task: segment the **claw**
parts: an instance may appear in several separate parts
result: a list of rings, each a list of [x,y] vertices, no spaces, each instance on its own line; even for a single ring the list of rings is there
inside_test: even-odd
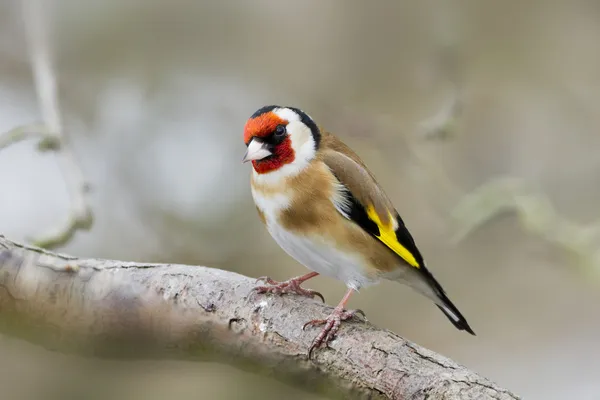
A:
[[[360,314],[364,320],[364,321],[368,321],[366,317],[366,316],[365,312],[361,309],[355,309],[357,310],[353,310],[353,316],[357,316],[354,314]]]
[[[313,341],[313,342],[310,347],[308,353],[308,359],[310,360],[312,356],[312,353],[316,346],[316,342]]]
[[[251,288],[247,295],[247,297],[251,295],[256,293],[260,294],[265,292],[266,287],[264,286],[256,286],[252,288]],[[258,280],[257,281],[258,283]]]
[[[253,295],[257,294],[256,288],[251,288],[246,295],[246,304],[250,302],[250,301],[253,297]]]
[[[319,292],[313,290],[307,289],[305,290],[314,296],[312,297],[317,296],[321,299],[324,304],[325,302],[325,300],[323,295]]]
[[[322,320],[313,320],[309,321],[303,325],[302,330],[305,331],[306,327],[310,325],[311,326],[321,325],[326,323],[327,321],[328,320],[324,320],[320,319]]]
[[[280,283],[273,280],[273,279],[268,276],[260,276],[262,277],[258,277],[255,281],[255,283],[262,282],[263,282],[270,285],[275,285]]]

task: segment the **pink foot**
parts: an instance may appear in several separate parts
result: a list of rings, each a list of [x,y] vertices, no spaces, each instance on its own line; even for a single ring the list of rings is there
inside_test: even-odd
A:
[[[311,298],[316,296],[320,297],[323,302],[325,302],[324,298],[321,293],[308,289],[303,289],[300,285],[305,279],[294,278],[287,281],[281,282],[274,281],[269,277],[265,276],[257,279],[257,282],[262,281],[270,286],[258,286],[253,289],[259,293],[271,293],[280,295],[292,293]]]
[[[330,315],[325,319],[318,319],[309,321],[303,326],[303,330],[305,330],[307,326],[325,325],[317,337],[313,341],[309,349],[308,358],[310,359],[312,351],[323,344],[327,345],[336,335],[342,322],[356,316],[356,314],[360,314],[364,317],[366,316],[362,310],[350,310],[346,311],[342,308],[336,307]]]

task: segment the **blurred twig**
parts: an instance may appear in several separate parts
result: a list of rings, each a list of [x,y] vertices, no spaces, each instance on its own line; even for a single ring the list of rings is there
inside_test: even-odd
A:
[[[522,224],[528,231],[541,237],[553,244],[576,255],[582,264],[592,268],[583,268],[585,272],[592,271],[596,273],[600,272],[600,220],[593,224],[583,226],[573,222],[558,214],[547,197],[542,192],[537,192],[523,180],[515,177],[507,177],[493,178],[470,193],[465,193],[452,180],[438,161],[425,152],[421,144],[413,143],[411,147],[413,155],[428,172],[429,177],[436,180],[436,191],[445,193],[443,198],[456,199],[457,204],[450,213],[457,229],[451,241],[456,245],[475,230],[491,220],[500,213],[507,211],[516,212]],[[442,131],[454,126],[454,122],[460,110],[459,97],[460,85],[454,85],[457,89],[455,96],[449,99],[456,99],[456,104],[448,103],[432,118],[426,121],[427,130],[441,139],[448,135],[441,135]]]
[[[451,215],[458,226],[457,233],[453,239],[454,243],[458,243],[484,224],[503,212],[508,211],[516,212],[522,225],[529,231],[560,247],[577,255],[580,259],[584,260],[584,264],[593,266],[595,271],[600,271],[600,220],[586,226],[579,225],[558,214],[547,197],[541,193],[536,193],[527,183],[520,179],[509,177],[504,177],[491,180],[463,197]]]
[[[576,255],[582,264],[592,268],[584,268],[584,271],[600,272],[600,221],[587,225],[580,225],[569,220],[557,213],[550,201],[543,193],[537,192],[523,180],[513,177],[503,177],[492,179],[470,193],[466,193],[453,181],[437,158],[433,157],[424,145],[423,139],[446,139],[455,127],[455,122],[462,111],[464,81],[461,73],[455,46],[451,45],[440,48],[439,61],[435,70],[450,83],[450,92],[439,111],[419,125],[418,135],[409,135],[407,141],[412,154],[418,165],[426,174],[427,178],[435,181],[434,187],[439,198],[443,198],[445,203],[456,202],[450,214],[457,229],[451,241],[456,245],[474,231],[501,213],[507,211],[516,212],[525,229],[543,238],[551,243]],[[386,121],[380,118],[380,122],[386,122],[393,127],[393,121]]]
[[[307,360],[307,351],[315,333],[300,329],[305,321],[330,313],[331,307],[305,297],[252,295],[253,279],[234,273],[205,267],[165,264],[149,264],[93,259],[78,259],[11,242],[0,236],[0,332],[15,336],[62,351],[95,356],[135,359],[162,357],[189,360],[225,362],[250,371],[272,376],[306,390],[342,398],[401,399],[444,398],[450,400],[472,398],[517,399],[516,395],[446,358],[366,322],[348,323],[328,348],[318,350],[311,360]]]
[[[585,265],[591,265],[593,271],[600,271],[600,222],[586,226],[579,225],[558,214],[547,197],[541,192],[537,193],[523,180],[512,177],[503,177],[492,179],[470,193],[465,193],[453,183],[449,176],[437,162],[432,162],[432,157],[424,154],[418,143],[410,147],[421,165],[427,165],[431,176],[435,176],[439,183],[435,188],[442,189],[452,198],[458,198],[458,203],[451,214],[458,228],[452,240],[455,245],[478,228],[504,211],[516,211],[524,228],[530,232],[538,235],[548,241],[577,255]],[[439,111],[420,125],[422,137],[443,139],[448,137],[462,111],[462,101],[464,89],[464,81],[458,60],[457,49],[454,44],[450,43],[439,50],[438,72],[447,79],[451,86],[449,96]]]
[[[452,135],[455,129],[456,120],[461,112],[462,102],[461,94],[458,88],[453,87],[449,92],[438,112],[436,113],[419,124],[418,134],[424,138],[428,139],[439,138],[446,138]]]
[[[515,211],[525,229],[564,249],[577,255],[584,265],[593,267],[583,270],[600,272],[600,222],[586,226],[579,225],[558,214],[547,197],[542,192],[537,192],[523,180],[512,177],[504,177],[492,179],[470,193],[465,193],[452,180],[437,160],[425,153],[422,143],[412,143],[411,149],[419,164],[427,168],[429,176],[437,179],[436,190],[444,192],[446,198],[457,199],[457,205],[450,214],[458,228],[452,240],[455,245],[478,228],[504,211]],[[450,92],[446,100],[438,112],[420,124],[420,138],[446,139],[455,127],[455,123],[461,112],[465,85],[455,44],[451,41],[440,49],[436,71],[450,83]]]
[[[456,120],[459,118],[462,111],[464,92],[464,83],[462,76],[460,64],[458,47],[457,43],[451,42],[439,46],[437,51],[434,55],[431,68],[437,75],[447,81],[449,85],[448,92],[439,110],[430,117],[426,119],[419,124],[417,132],[420,137],[427,139],[446,139],[454,133]]]
[[[432,181],[431,187],[435,188],[435,199],[443,199],[445,205],[463,195],[462,191],[451,178],[438,157],[433,157],[427,145],[435,141],[447,140],[454,136],[458,121],[463,111],[465,85],[459,53],[458,41],[452,35],[451,38],[439,45],[431,58],[430,65],[428,69],[430,77],[428,80],[434,80],[433,75],[438,80],[446,82],[448,86],[447,94],[438,110],[431,116],[418,123],[415,133],[404,135],[405,145],[410,150],[415,168],[411,170],[418,175],[421,183],[425,180]],[[397,120],[383,115],[374,116],[376,126],[384,126],[388,129],[397,129]],[[392,143],[385,143],[384,148],[394,148]],[[396,142],[397,136],[390,137]]]
[[[18,142],[30,139],[37,138],[43,139],[48,136],[48,130],[46,126],[42,124],[30,124],[32,125],[21,126],[13,129],[1,135],[0,136],[0,150]]]
[[[53,70],[50,55],[50,47],[48,42],[49,30],[45,24],[43,4],[42,0],[22,0],[23,14],[27,36],[29,53],[43,124],[30,125],[16,128],[0,137],[0,149],[18,141],[33,137],[40,138],[38,146],[40,151],[50,150],[54,152],[69,191],[71,204],[69,214],[63,223],[52,231],[31,240],[38,246],[46,248],[55,248],[64,245],[70,241],[78,229],[89,230],[93,222],[93,214],[88,200],[89,184],[85,179],[72,151],[61,119],[57,90],[56,76]]]

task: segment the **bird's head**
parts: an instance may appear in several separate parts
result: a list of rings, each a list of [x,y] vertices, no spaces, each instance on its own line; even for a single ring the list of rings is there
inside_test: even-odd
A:
[[[252,161],[254,169],[258,174],[264,174],[284,169],[290,173],[301,170],[315,155],[321,139],[321,135],[318,127],[310,117],[302,111],[296,108],[272,105],[260,108],[249,118],[244,128],[244,141],[247,147],[247,151],[242,162]]]

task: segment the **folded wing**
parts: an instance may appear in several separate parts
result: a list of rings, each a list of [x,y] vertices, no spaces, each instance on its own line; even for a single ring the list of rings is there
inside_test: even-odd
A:
[[[341,152],[343,144],[337,143],[338,148],[332,148],[324,149],[322,153],[323,160],[341,184],[340,198],[334,200],[336,207],[340,213],[357,224],[365,231],[385,245],[409,265],[415,268],[421,268],[423,264],[423,259],[413,239],[402,220],[387,196],[381,189],[373,176],[360,161],[355,160],[352,153]]]

